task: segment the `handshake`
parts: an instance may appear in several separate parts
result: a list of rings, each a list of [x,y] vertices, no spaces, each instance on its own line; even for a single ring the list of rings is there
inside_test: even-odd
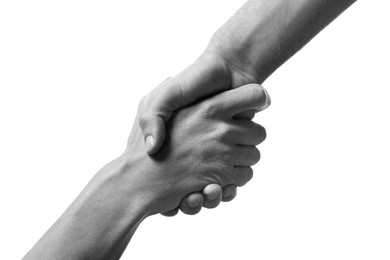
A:
[[[24,259],[119,259],[140,224],[147,217],[157,214],[175,216],[179,210],[188,214],[197,214],[203,207],[214,208],[222,201],[232,200],[236,195],[236,189],[249,181],[253,174],[251,167],[259,161],[260,154],[256,147],[267,137],[264,128],[252,121],[255,113],[268,107],[271,103],[267,93],[260,84],[356,0],[323,1],[319,0],[278,1],[248,0],[229,21],[216,31],[206,49],[198,59],[180,74],[165,81],[144,98],[140,103],[135,123],[129,137],[126,150],[116,159],[109,163],[96,174],[66,211],[27,254]]]
[[[167,216],[173,216],[180,210],[188,214],[197,214],[202,207],[215,208],[221,201],[229,201],[235,197],[237,186],[242,186],[253,177],[251,166],[259,162],[260,154],[256,147],[267,137],[264,128],[252,121],[255,113],[269,107],[270,100],[265,90],[259,85],[279,67],[299,50],[322,29],[352,4],[356,0],[324,1],[317,0],[283,1],[267,1],[249,0],[234,16],[215,33],[205,51],[198,60],[178,75],[165,81],[142,100],[124,153],[101,169],[92,179],[71,205],[25,257],[27,259],[119,259],[137,228],[145,218],[160,213]]]
[[[140,102],[135,123],[128,139],[126,150],[116,159],[109,163],[99,171],[65,212],[28,253],[24,259],[119,259],[140,223],[146,218],[159,213],[168,216],[175,216],[179,210],[187,214],[197,214],[203,207],[210,208],[217,207],[221,201],[231,201],[236,195],[237,186],[243,186],[252,178],[253,172],[251,167],[259,161],[261,152],[255,147],[266,139],[265,129],[252,121],[256,111],[260,111],[269,106],[270,100],[265,90],[252,78],[233,69],[221,56],[205,54],[180,74],[167,80],[157,87]]]
[[[227,73],[227,64],[219,57],[208,55],[200,57],[196,62],[174,78],[169,78],[141,100],[135,124],[129,138],[126,156],[132,165],[140,165],[153,170],[143,171],[137,178],[139,186],[147,185],[142,189],[148,194],[154,194],[151,210],[151,214],[160,213],[166,216],[175,216],[179,210],[187,214],[197,214],[203,207],[214,208],[222,201],[230,201],[236,196],[237,186],[243,186],[252,178],[253,172],[251,167],[260,160],[260,151],[255,147],[266,139],[266,133],[264,128],[252,121],[256,111],[261,111],[269,106],[270,100],[264,88],[239,74]],[[149,155],[145,154],[145,146]],[[133,157],[139,158],[132,162]]]
[[[109,163],[98,172],[64,213],[27,254],[23,259],[119,259],[140,224],[145,218],[159,213],[168,216],[175,216],[179,210],[187,214],[197,214],[203,207],[212,208],[217,207],[221,201],[231,201],[236,195],[237,186],[243,186],[252,178],[253,172],[251,166],[259,162],[260,154],[256,146],[266,139],[265,129],[252,121],[255,113],[269,107],[270,101],[267,92],[258,84],[254,78],[235,69],[222,56],[206,53],[180,74],[167,80],[140,101],[136,119],[128,139],[126,150],[116,159]]]

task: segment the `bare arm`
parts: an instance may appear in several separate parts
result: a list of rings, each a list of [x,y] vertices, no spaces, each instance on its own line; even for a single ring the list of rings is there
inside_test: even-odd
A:
[[[257,81],[261,83],[286,61],[297,52],[340,14],[357,0],[250,0],[226,23],[216,32],[210,44],[209,49],[221,54],[239,70],[252,75]]]
[[[129,171],[127,158],[124,155],[106,165],[103,169],[99,171],[72,204],[49,230],[45,234],[23,259],[118,259],[120,257],[114,258],[112,257],[119,254],[120,246],[121,242],[133,234],[141,221],[145,218],[146,214],[145,208],[148,204],[146,200],[141,197],[137,196],[135,182],[127,182],[128,187],[126,190],[120,187],[116,182],[125,176],[124,172]],[[133,173],[140,171],[139,167],[131,166]]]
[[[164,83],[159,90],[158,97],[155,102],[140,114],[140,125],[146,141],[148,136],[152,136],[146,144],[148,152],[152,154],[158,151],[165,138],[165,123],[170,117],[174,111],[211,94],[251,83],[261,83],[288,59],[297,52],[317,34],[352,4],[357,0],[249,0],[237,13],[215,33],[205,51],[196,62],[179,74]]]
[[[166,212],[178,207],[181,199],[189,193],[200,192],[204,186],[214,182],[223,187],[233,184],[241,187],[252,178],[252,166],[260,160],[260,153],[255,146],[265,140],[265,129],[248,119],[235,119],[236,114],[260,105],[264,99],[256,84],[252,84],[245,87],[225,92],[192,106],[178,111],[169,123],[170,134],[168,140],[159,152],[153,158],[144,153],[142,135],[139,126],[135,124],[129,137],[126,151],[99,171],[65,212],[23,259],[119,259],[137,228],[144,219],[154,214]]]

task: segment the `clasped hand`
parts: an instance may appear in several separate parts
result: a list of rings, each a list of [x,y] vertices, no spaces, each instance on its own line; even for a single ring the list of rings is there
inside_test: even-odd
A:
[[[241,87],[248,84],[257,83],[258,81],[254,75],[246,70],[240,70],[241,66],[233,65],[232,61],[225,58],[212,48],[208,48],[196,61],[183,71],[176,76],[167,80],[154,90],[141,101],[138,112],[139,120],[139,124],[143,134],[147,152],[152,155],[158,151],[164,142],[166,134],[165,124],[169,121],[173,113],[181,108],[208,97],[213,94],[222,92],[227,90]],[[162,214],[166,216],[172,216],[176,215],[179,209],[186,214],[195,214],[199,212],[202,207],[213,208],[219,205],[220,201],[229,201],[235,198],[237,191],[237,185],[229,185],[222,187],[216,184],[209,184],[200,192],[191,193],[184,197],[179,207],[168,212]],[[256,111],[262,111],[270,105],[270,100],[266,91],[258,84],[257,89],[261,94],[261,100],[258,107],[237,114],[234,118],[239,118],[251,120],[254,116]]]
[[[175,112],[168,122],[165,141],[161,149],[155,154],[150,156],[145,153],[143,133],[136,122],[128,140],[128,147],[125,153],[129,155],[131,165],[141,165],[144,170],[131,172],[131,179],[137,181],[137,189],[142,197],[147,198],[148,214],[153,214],[171,212],[178,208],[186,208],[182,201],[189,194],[202,196],[202,191],[207,185],[216,184],[224,188],[230,185],[241,186],[245,184],[252,178],[253,172],[250,166],[256,164],[260,158],[260,153],[255,146],[264,141],[266,133],[264,128],[242,115],[246,111],[252,111],[259,107],[263,106],[266,101],[263,89],[257,84],[250,84],[240,88],[229,90],[215,95]],[[143,111],[153,97],[153,92],[140,103],[139,111]]]

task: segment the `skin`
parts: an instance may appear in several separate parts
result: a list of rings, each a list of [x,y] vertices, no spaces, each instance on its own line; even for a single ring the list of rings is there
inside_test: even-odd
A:
[[[165,142],[158,153],[150,157],[144,151],[144,138],[138,123],[134,124],[127,143],[127,149],[116,159],[106,165],[95,175],[76,199],[56,222],[27,254],[23,259],[119,259],[137,228],[146,218],[159,213],[168,212],[179,207],[183,197],[189,194],[199,194],[208,184],[217,184],[222,188],[230,185],[243,186],[252,178],[253,172],[250,166],[258,162],[260,158],[259,152],[255,146],[265,140],[265,129],[251,120],[234,117],[244,111],[250,110],[262,105],[265,99],[259,85],[251,84],[241,88],[228,91],[215,95],[205,100],[175,112],[167,124],[168,134]],[[145,105],[154,95],[145,97],[138,110],[143,111]]]
[[[255,106],[244,106],[252,103],[244,98],[240,99],[236,96],[232,100],[225,96],[220,100],[211,99],[213,103],[199,103],[175,113],[181,108],[212,94],[231,89],[250,83],[261,83],[327,25],[355,1],[349,0],[251,0],[238,11],[213,37],[208,47],[198,60],[177,76],[164,83],[163,87],[153,93],[153,97],[143,101],[138,114],[140,129],[136,125],[130,136],[127,150],[118,158],[100,170],[73,203],[26,256],[25,259],[118,259],[139,225],[145,218],[154,214],[174,212],[191,205],[198,211],[197,201],[207,205],[210,193],[220,194],[222,186],[223,199],[228,200],[236,195],[236,186],[245,184],[252,176],[252,171],[240,168],[240,173],[231,163],[233,157],[239,161],[238,147],[225,140],[237,140],[238,136],[249,136],[238,129],[234,122],[241,126],[245,126],[243,117],[251,117],[253,111],[261,110],[267,103],[261,102]],[[227,118],[217,113],[216,104],[229,104],[230,108],[235,107],[237,100],[243,101],[240,112]],[[200,132],[188,131],[187,118],[207,123]],[[248,96],[255,94],[267,101],[264,90],[258,86],[250,93],[244,93]],[[193,149],[200,141],[213,142],[214,146],[198,147],[202,152],[193,153]],[[204,153],[221,156],[219,161],[205,161]],[[201,162],[201,169],[192,167],[194,162]],[[147,156],[144,152],[144,141],[148,152],[152,157]],[[254,135],[261,133],[260,129],[252,130]],[[225,160],[228,153],[231,160]],[[185,139],[182,133],[186,133]]]
[[[147,153],[152,154],[157,152],[164,141],[166,133],[165,124],[176,110],[211,94],[253,83],[262,84],[272,73],[297,52],[340,14],[357,0],[250,0],[235,13],[213,36],[207,48],[194,63],[169,81],[165,82],[154,99],[151,106],[140,112],[140,124],[146,143]],[[183,198],[183,205],[188,204],[196,205],[203,200],[205,205],[209,205],[208,198],[211,192],[219,197],[220,189],[214,186],[203,191],[204,198],[197,196]],[[193,214],[195,211],[179,208],[184,212]],[[243,114],[247,116],[254,111],[247,111]],[[237,187],[231,187],[227,190],[233,190]]]

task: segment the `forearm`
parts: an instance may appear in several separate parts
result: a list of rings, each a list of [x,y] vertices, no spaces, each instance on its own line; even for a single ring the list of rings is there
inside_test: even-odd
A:
[[[128,187],[135,184],[128,182],[128,178],[123,173],[134,169],[129,169],[129,165],[120,158],[110,163],[100,171],[96,175],[71,205],[59,219],[46,233],[34,247],[25,257],[25,259],[118,259],[141,221],[146,217],[147,213],[146,208],[146,204],[136,193],[132,193],[132,189]],[[121,241],[125,241],[124,245]]]
[[[237,69],[242,71],[255,77],[257,81],[261,83],[267,78],[279,67],[287,60],[298,51],[316,35],[346,9],[357,0],[249,0],[234,16],[215,33],[207,50],[215,51],[216,50]]]

